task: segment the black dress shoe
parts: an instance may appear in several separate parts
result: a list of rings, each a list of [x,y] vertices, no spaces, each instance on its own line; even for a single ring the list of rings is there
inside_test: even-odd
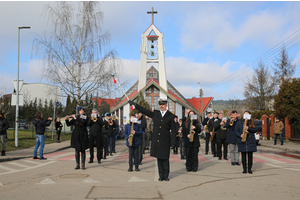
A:
[[[166,181],[170,181],[170,179],[168,178],[163,179]]]
[[[93,161],[91,160],[87,163],[93,163]]]
[[[231,165],[235,166],[233,165],[237,164],[235,162],[231,162]]]
[[[158,181],[163,181],[163,179],[161,178],[159,178]]]
[[[40,159],[36,156],[34,156],[33,159]]]
[[[222,160],[223,159],[219,157],[218,160]]]
[[[140,171],[138,167],[135,167],[135,171]]]
[[[227,156],[225,159],[224,157],[224,160],[228,160]]]
[[[243,174],[246,174],[248,172],[245,170],[244,169]]]
[[[234,163],[238,166],[240,166],[240,163],[238,162]]]
[[[133,167],[131,165],[128,170],[128,172],[132,172],[133,171]]]
[[[250,170],[248,170],[249,175],[250,174],[252,174],[254,173]]]
[[[198,171],[198,169],[194,169],[191,171],[196,172]]]
[[[80,169],[80,167],[78,163],[75,168],[75,170]]]
[[[40,157],[39,160],[46,160],[48,159],[44,157]]]
[[[139,165],[143,165],[142,161],[141,163],[140,161]]]
[[[191,169],[187,169],[187,172],[191,172],[192,170]]]
[[[206,155],[208,155],[207,151],[205,154]]]
[[[98,160],[98,164],[101,164],[101,162],[102,161]]]
[[[215,154],[213,157],[217,157]]]

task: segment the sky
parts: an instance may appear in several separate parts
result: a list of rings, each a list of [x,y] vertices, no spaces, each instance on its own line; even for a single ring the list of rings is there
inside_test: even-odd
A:
[[[111,35],[110,48],[116,50],[122,64],[122,71],[119,75],[121,83],[127,80],[128,84],[125,90],[129,89],[138,79],[139,74],[141,35],[151,25],[151,15],[146,13],[153,7],[159,13],[154,15],[154,24],[164,35],[165,57],[168,81],[186,98],[199,97],[199,87],[202,87],[205,97],[212,97],[216,100],[227,100],[231,98],[244,99],[244,84],[247,79],[252,77],[253,70],[261,60],[270,70],[273,66],[273,61],[284,43],[287,47],[288,53],[296,67],[295,77],[300,77],[300,17],[299,13],[300,7],[300,2],[262,2],[256,1],[239,2],[163,1],[104,1],[99,5],[104,14],[102,30],[109,31]],[[51,5],[55,2],[38,1],[22,2],[0,1],[0,82],[0,88],[4,88],[10,93],[13,89],[12,80],[16,80],[17,74],[17,50],[18,26],[30,26],[32,29],[22,29],[20,35],[20,77],[27,83],[48,82],[42,75],[43,65],[39,53],[35,54],[31,51],[35,33],[43,34],[52,30],[42,13],[45,4]],[[116,97],[122,95],[120,90]]]

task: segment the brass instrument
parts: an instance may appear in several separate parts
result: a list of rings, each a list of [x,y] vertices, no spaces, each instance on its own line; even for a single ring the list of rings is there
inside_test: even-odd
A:
[[[181,128],[180,126],[179,131],[181,131],[181,132],[178,133],[178,137],[182,137],[182,127]]]
[[[225,128],[225,122],[223,121],[221,122],[224,122],[224,125],[222,125],[219,127],[223,130],[227,130],[227,128]]]
[[[243,126],[243,135],[242,142],[246,142],[248,131],[249,130],[245,130],[245,126],[247,125],[247,120],[245,119]]]
[[[108,121],[108,125],[111,126],[113,125],[113,121],[111,120],[112,121]]]
[[[210,141],[214,141],[213,140],[216,134],[215,129],[216,128],[213,128],[211,138],[210,136]]]
[[[209,133],[210,132],[208,128],[208,125],[205,125],[204,127],[204,131],[207,133]],[[207,123],[208,124],[210,120],[210,118]]]
[[[96,122],[97,120],[98,119],[96,114],[92,114],[92,118],[93,122]]]
[[[195,131],[191,129],[193,125],[193,120],[191,120],[190,125],[190,135],[189,142],[193,142],[194,138]]]
[[[134,134],[133,136],[132,132],[134,129],[134,124],[132,121],[131,127],[131,131],[129,137],[129,146],[132,146],[133,140],[133,138]]]
[[[236,120],[236,117],[234,121],[230,120],[230,121],[229,125],[232,126],[233,126],[233,125]]]

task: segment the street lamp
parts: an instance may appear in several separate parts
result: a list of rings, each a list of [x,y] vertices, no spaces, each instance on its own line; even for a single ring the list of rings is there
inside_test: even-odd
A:
[[[16,119],[15,136],[15,146],[18,147],[18,132],[19,116],[19,55],[20,39],[20,29],[30,29],[30,27],[28,26],[20,26],[22,27],[18,27],[18,49],[17,66],[17,86],[16,90],[17,94],[16,99],[17,97],[16,102]]]

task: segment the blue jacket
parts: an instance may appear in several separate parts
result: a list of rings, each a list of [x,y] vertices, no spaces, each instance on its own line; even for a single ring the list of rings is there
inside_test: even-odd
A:
[[[45,131],[45,127],[50,125],[51,123],[51,121],[49,120],[46,121],[39,117],[38,117],[34,119],[32,123],[35,125],[36,130],[36,134],[43,135],[44,135]]]
[[[139,136],[143,134],[142,128],[140,124],[134,124],[134,127],[135,133],[133,137],[132,147],[136,147],[140,146],[140,138]],[[129,148],[129,141],[128,143],[129,136],[131,132],[131,124],[128,124],[125,126],[124,135],[126,139],[126,144]]]
[[[237,136],[238,150],[240,152],[255,152],[257,151],[255,135],[253,135],[257,132],[256,128],[249,127],[248,130],[247,138],[245,143],[241,141],[241,136],[243,132],[243,125],[242,120],[239,120],[235,128],[236,136]]]
[[[227,138],[227,143],[230,144],[236,144],[237,142],[237,137],[235,131],[236,123],[237,125],[238,121],[239,121],[241,120],[237,118],[237,121],[236,120],[232,126],[230,126],[230,120],[227,120],[227,124],[226,122],[225,127],[226,128],[228,129]]]

